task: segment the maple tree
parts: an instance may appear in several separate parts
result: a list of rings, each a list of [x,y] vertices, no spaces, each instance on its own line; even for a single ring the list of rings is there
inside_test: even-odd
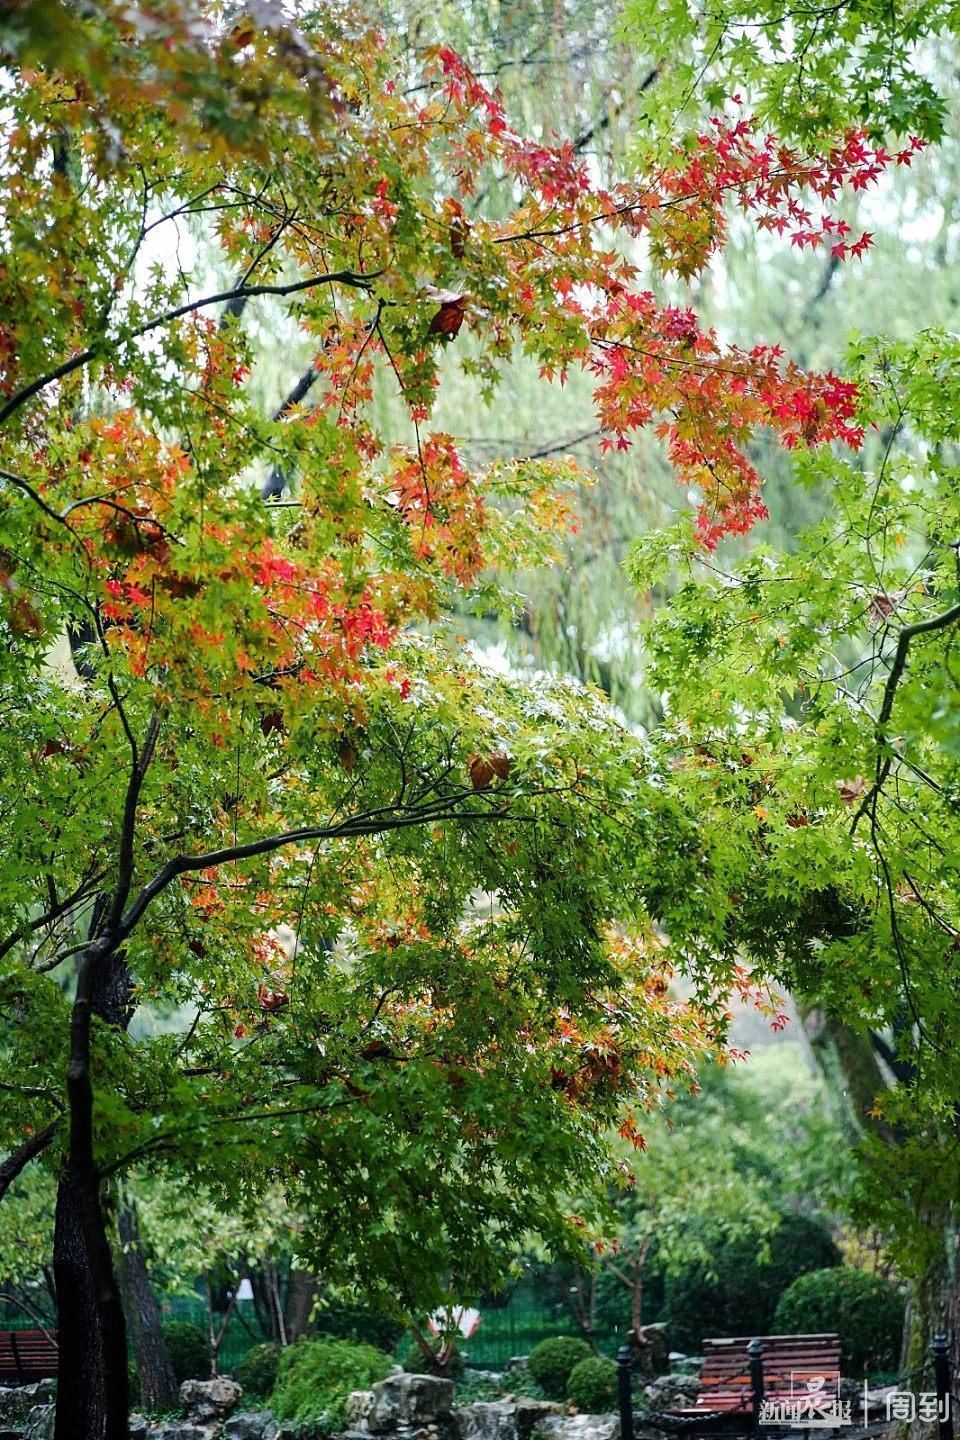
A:
[[[714,832],[729,883],[720,924],[731,943],[748,949],[762,968],[816,1010],[815,1027],[845,1026],[839,1063],[860,1139],[857,1211],[887,1234],[900,1269],[913,1283],[908,1363],[922,1365],[933,1332],[947,1331],[956,1354],[960,1305],[956,1282],[957,1095],[960,1091],[960,1051],[955,1040],[958,979],[956,635],[960,612],[957,495],[960,350],[953,335],[932,330],[906,342],[861,338],[851,348],[848,368],[860,391],[859,416],[874,434],[865,464],[822,450],[799,459],[799,478],[829,487],[831,503],[788,553],[760,547],[736,563],[704,555],[688,523],[640,543],[635,572],[645,585],[672,571],[680,585],[649,633],[653,679],[670,694],[663,738],[674,737],[676,781]]]
[[[958,31],[957,14],[949,4],[932,3],[909,13],[879,8],[865,0],[843,3],[781,4],[774,0],[724,0],[707,10],[686,0],[672,0],[666,7],[643,0],[627,0],[620,25],[624,36],[657,64],[658,82],[645,97],[642,120],[646,134],[686,111],[686,124],[700,111],[721,105],[733,91],[747,91],[758,115],[783,135],[810,144],[859,126],[877,137],[914,132],[929,141],[944,141],[950,129],[951,69]]]
[[[558,1245],[590,1217],[569,1215],[565,1192],[597,1193],[618,1163],[605,1138],[611,1125],[637,1137],[637,1114],[723,1042],[726,992],[753,984],[725,944],[690,948],[696,998],[671,1000],[659,932],[696,935],[725,886],[703,847],[697,813],[667,788],[661,761],[578,686],[497,678],[472,661],[449,620],[454,606],[503,604],[497,573],[548,557],[569,513],[570,462],[543,460],[470,470],[452,437],[428,428],[449,347],[490,387],[517,350],[535,357],[546,381],[587,370],[607,444],[623,448],[639,426],[658,425],[682,484],[697,489],[697,542],[707,549],[764,513],[746,444],[763,427],[791,448],[861,441],[853,382],[800,371],[773,346],[735,349],[639,284],[640,265],[691,277],[723,246],[730,202],[796,245],[858,255],[866,244],[829,211],[842,185],[868,186],[890,162],[909,163],[915,141],[893,156],[852,133],[822,157],[795,153],[741,118],[719,119],[691,146],[612,188],[598,186],[571,145],[518,136],[497,97],[452,49],[432,48],[411,66],[374,26],[308,7],[294,19],[262,0],[228,23],[218,5],[100,3],[83,9],[49,0],[5,14],[1,45],[13,81],[4,131],[0,438],[3,734],[2,1003],[6,1015],[3,1189],[35,1160],[59,1174],[55,1250],[61,1353],[57,1437],[127,1434],[125,1326],[110,1248],[110,1184],[129,1170],[169,1167],[253,1208],[279,1181],[309,1213],[325,1272],[357,1277],[402,1310],[458,1298],[495,1278],[502,1255],[531,1227]],[[303,362],[280,396],[267,395],[259,361],[271,331]],[[378,386],[398,391],[407,419],[402,444],[378,419]],[[512,189],[509,213],[491,218],[477,197],[488,172]],[[134,1017],[174,1015],[150,1031]]]

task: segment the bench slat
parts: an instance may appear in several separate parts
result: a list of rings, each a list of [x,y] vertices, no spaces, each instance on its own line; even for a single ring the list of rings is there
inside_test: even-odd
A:
[[[57,1376],[58,1353],[55,1331],[48,1334],[41,1330],[22,1330],[0,1331],[0,1381],[21,1384]]]
[[[836,1382],[840,1375],[840,1340],[837,1334],[823,1333],[799,1336],[732,1337],[704,1340],[703,1345],[703,1363],[701,1371],[701,1388],[695,1406],[673,1408],[670,1413],[680,1416],[692,1416],[709,1412],[752,1411],[752,1386],[748,1348],[754,1337],[761,1340],[765,1395],[776,1398],[789,1394],[793,1383],[804,1381],[812,1376],[822,1376],[828,1381]]]

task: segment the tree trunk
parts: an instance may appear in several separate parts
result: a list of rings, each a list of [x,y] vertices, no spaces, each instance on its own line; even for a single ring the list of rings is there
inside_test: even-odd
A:
[[[276,1310],[265,1271],[266,1267],[262,1265],[252,1271],[250,1276],[256,1317],[262,1331],[272,1343],[281,1344]]]
[[[930,1361],[932,1339],[938,1333],[946,1334],[950,1342],[949,1357],[955,1377],[960,1371],[960,1236],[951,1217],[929,1216],[930,1232],[939,1238],[936,1253],[923,1273],[914,1280],[909,1294],[900,1372],[911,1377],[903,1382],[901,1388],[921,1393],[934,1391],[934,1379]],[[905,1429],[911,1440],[930,1440],[930,1424],[916,1421]],[[950,1403],[951,1413],[955,1412],[960,1385],[954,1379]]]
[[[131,1201],[124,1200],[118,1212],[118,1228],[121,1245],[120,1266],[120,1280],[139,1380],[141,1406],[148,1411],[162,1411],[174,1409],[178,1398],[178,1386],[163,1334],[161,1313],[152,1289],[140,1246],[140,1237],[136,1211]]]
[[[78,1206],[69,1178],[65,1176],[60,1181],[56,1206],[54,1248],[54,1269],[57,1299],[59,1356],[55,1440],[100,1440],[105,1426],[105,1400],[102,1381],[103,1367],[102,1338],[90,1268],[87,1259]]]
[[[77,958],[77,983],[71,1019],[70,1060],[67,1077],[70,1125],[67,1167],[59,1182],[54,1242],[54,1266],[57,1286],[59,1346],[55,1440],[128,1440],[129,1391],[124,1314],[103,1211],[93,1143],[93,1092],[91,1076],[91,1023],[94,1015],[123,1029],[129,1024],[131,980],[123,958],[103,940],[95,942]]]
[[[912,1281],[907,1305],[900,1365],[902,1389],[930,1393],[934,1388],[930,1347],[934,1334],[945,1333],[950,1341],[950,1359],[956,1375],[960,1370],[960,1236],[950,1206],[938,1210],[931,1204],[923,1215],[925,1229],[935,1240],[932,1257],[924,1272]],[[856,1139],[860,1133],[871,1132],[893,1147],[897,1144],[897,1135],[875,1115],[874,1099],[896,1081],[896,1071],[909,1083],[909,1062],[896,1060],[886,1045],[862,1032],[851,1030],[814,1007],[803,1016],[805,1029],[819,1066],[830,1090],[841,1092],[847,1119]],[[909,1440],[929,1440],[930,1426],[917,1421],[904,1427]]]
[[[864,1132],[872,1132],[891,1142],[894,1138],[887,1127],[881,1124],[874,1109],[875,1099],[889,1088],[889,1081],[881,1066],[874,1046],[867,1032],[849,1028],[814,1004],[802,1011],[803,1030],[813,1057],[824,1080],[833,1105],[835,1118],[851,1143],[856,1143]]]
[[[288,1280],[284,1311],[285,1315],[285,1331],[287,1343],[291,1343],[307,1332],[319,1291],[319,1283],[316,1276],[306,1270],[292,1268]]]

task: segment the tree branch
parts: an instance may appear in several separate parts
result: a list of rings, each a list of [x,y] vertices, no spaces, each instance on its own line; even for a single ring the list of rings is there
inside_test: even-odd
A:
[[[878,754],[875,781],[854,816],[851,829],[855,831],[860,820],[873,803],[875,816],[875,802],[890,772],[894,760],[884,733],[892,713],[897,689],[904,672],[911,643],[916,637],[946,628],[960,619],[960,601],[943,612],[905,626],[900,630],[893,661],[884,690],[882,703],[877,719],[876,735],[878,743],[886,748],[886,753]]]
[[[120,923],[132,883],[134,866],[136,818],[141,788],[152,758],[160,726],[159,716],[155,714],[150,719],[142,749],[138,751],[134,736],[127,730],[131,751],[131,770],[125,802],[118,869],[118,879],[107,921],[108,932],[113,930]]]
[[[462,795],[443,798],[416,808],[391,806],[353,816],[337,824],[308,827],[274,834],[257,840],[194,855],[182,854],[173,858],[142,888],[117,927],[118,944],[127,938],[151,902],[179,875],[272,853],[289,845],[379,834],[424,824],[456,819],[465,822],[508,818],[509,811],[463,812],[459,806],[477,798],[473,791],[464,791]]]
[[[366,274],[346,270],[310,277],[285,284],[263,284],[234,288],[186,302],[144,322],[125,335],[128,340],[137,339],[178,318],[215,304],[242,301],[258,296],[267,295],[287,296],[325,285],[341,284],[367,290],[378,272]],[[49,385],[65,378],[93,360],[105,348],[100,344],[86,348],[53,370],[35,380],[12,395],[0,409],[0,425],[24,404]]]
[[[81,900],[87,898],[91,887],[95,886],[103,877],[104,871],[98,871],[86,877],[70,896],[32,921],[10,933],[0,945],[0,958],[7,954],[19,940],[64,916]]]
[[[15,1151],[0,1164],[0,1199],[4,1194],[30,1161],[42,1152],[52,1140],[60,1124],[60,1116],[32,1135]]]
[[[960,601],[941,613],[906,626],[900,631],[893,663],[885,687],[883,700],[878,718],[878,728],[885,726],[891,715],[897,687],[904,671],[910,644],[918,636],[945,628],[960,619]]]

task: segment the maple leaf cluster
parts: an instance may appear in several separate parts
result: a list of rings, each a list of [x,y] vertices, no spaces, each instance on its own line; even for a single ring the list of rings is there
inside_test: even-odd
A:
[[[139,54],[125,9],[77,34],[77,50],[23,71],[3,172],[7,212],[17,214],[17,265],[0,266],[0,462],[4,473],[0,604],[16,644],[40,656],[66,627],[85,675],[119,685],[205,756],[257,750],[264,778],[245,795],[218,770],[205,823],[248,833],[312,813],[314,756],[329,755],[337,781],[361,784],[366,727],[384,696],[416,717],[419,696],[400,641],[475,591],[499,565],[524,563],[524,538],[566,521],[567,464],[472,471],[453,436],[428,428],[450,347],[490,386],[518,348],[534,358],[547,381],[579,370],[590,376],[603,447],[626,448],[642,426],[658,426],[680,482],[702,496],[697,532],[707,548],[765,515],[749,442],[767,428],[787,447],[860,442],[857,387],[831,374],[806,374],[775,346],[729,347],[686,307],[662,303],[640,278],[644,267],[691,277],[725,244],[731,207],[802,248],[829,243],[838,258],[860,254],[870,237],[854,238],[827,209],[843,189],[872,185],[892,162],[908,164],[918,142],[892,156],[853,134],[827,156],[801,156],[742,120],[722,119],[660,166],[611,186],[599,185],[573,143],[519,135],[495,92],[449,47],[427,52],[420,84],[400,89],[392,45],[375,27],[331,20],[307,34],[278,14],[227,33],[173,5],[160,6]],[[286,978],[269,979],[256,944],[284,915],[263,874],[251,890],[235,882],[222,924],[250,942],[254,1012],[285,1014]],[[492,803],[523,774],[493,734],[465,737],[461,782],[471,804]],[[122,742],[113,691],[104,717],[85,720],[72,743],[31,750],[63,784],[107,734]],[[284,347],[297,345],[300,377],[264,418],[262,345],[275,320]],[[611,1085],[621,1049],[596,1033],[590,1058],[558,1088],[565,1095]],[[158,235],[172,254],[183,223],[200,232],[217,283],[148,252]],[[378,384],[399,393],[409,430],[401,445],[378,409]],[[181,806],[190,790],[185,754],[171,753],[164,782]],[[494,184],[511,197],[503,218],[486,215],[481,196]]]

